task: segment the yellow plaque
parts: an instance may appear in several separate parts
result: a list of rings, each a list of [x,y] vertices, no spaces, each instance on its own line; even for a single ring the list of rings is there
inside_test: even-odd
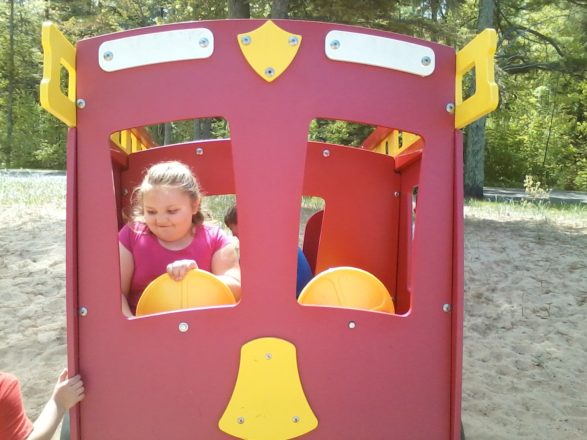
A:
[[[282,339],[268,337],[252,340],[241,347],[241,357],[237,381],[230,401],[219,422],[219,427],[222,431],[240,439],[257,440],[282,440],[296,438],[318,427],[318,421],[311,408],[304,393],[298,372],[295,346],[289,342]]]
[[[301,44],[302,36],[290,33],[285,31],[269,20],[258,28],[250,32],[238,35],[238,43],[245,58],[254,71],[266,81],[271,82],[278,78],[281,74],[285,72],[295,57]]]

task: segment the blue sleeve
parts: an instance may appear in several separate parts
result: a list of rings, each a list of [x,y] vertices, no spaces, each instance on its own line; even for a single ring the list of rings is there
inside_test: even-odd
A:
[[[297,266],[296,294],[296,298],[298,297],[305,286],[313,277],[312,271],[308,262],[301,248],[298,247]]]

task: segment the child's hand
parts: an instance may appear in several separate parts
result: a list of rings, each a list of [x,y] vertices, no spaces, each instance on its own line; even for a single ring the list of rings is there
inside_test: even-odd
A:
[[[65,368],[59,377],[54,389],[52,397],[58,407],[64,410],[68,410],[84,398],[85,394],[85,390],[83,382],[79,374],[68,379],[68,370]]]
[[[189,270],[198,268],[197,263],[193,260],[189,260],[179,260],[175,261],[167,266],[167,272],[172,279],[176,281],[181,281],[185,276]]]

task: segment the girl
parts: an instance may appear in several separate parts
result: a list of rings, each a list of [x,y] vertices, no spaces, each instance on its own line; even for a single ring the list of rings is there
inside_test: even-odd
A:
[[[228,285],[238,302],[240,298],[240,269],[233,241],[218,227],[203,224],[204,217],[200,209],[202,198],[198,181],[187,166],[179,162],[174,161],[158,163],[149,168],[141,184],[135,189],[132,199],[132,221],[121,229],[119,236],[120,263],[123,313],[131,317],[135,312],[138,301],[145,287],[158,276],[166,272],[176,281],[182,280],[188,270],[197,268],[211,272]]]

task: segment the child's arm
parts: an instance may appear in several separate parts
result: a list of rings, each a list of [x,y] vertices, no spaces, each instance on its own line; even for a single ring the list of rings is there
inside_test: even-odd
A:
[[[212,257],[211,268],[212,273],[226,283],[231,290],[237,302],[240,300],[241,294],[241,275],[239,261],[234,243],[231,243],[218,250]]]
[[[57,383],[54,388],[52,396],[33,425],[34,427],[27,440],[50,440],[56,431],[64,415],[66,410],[68,410],[84,398],[84,386],[80,376],[78,375],[68,379],[67,376],[67,368],[60,375]]]
[[[134,262],[133,257],[130,251],[119,242],[120,275],[121,279],[121,288],[122,296],[121,301],[123,314],[128,317],[134,316],[131,312],[127,297],[130,290],[131,281],[134,270]]]

